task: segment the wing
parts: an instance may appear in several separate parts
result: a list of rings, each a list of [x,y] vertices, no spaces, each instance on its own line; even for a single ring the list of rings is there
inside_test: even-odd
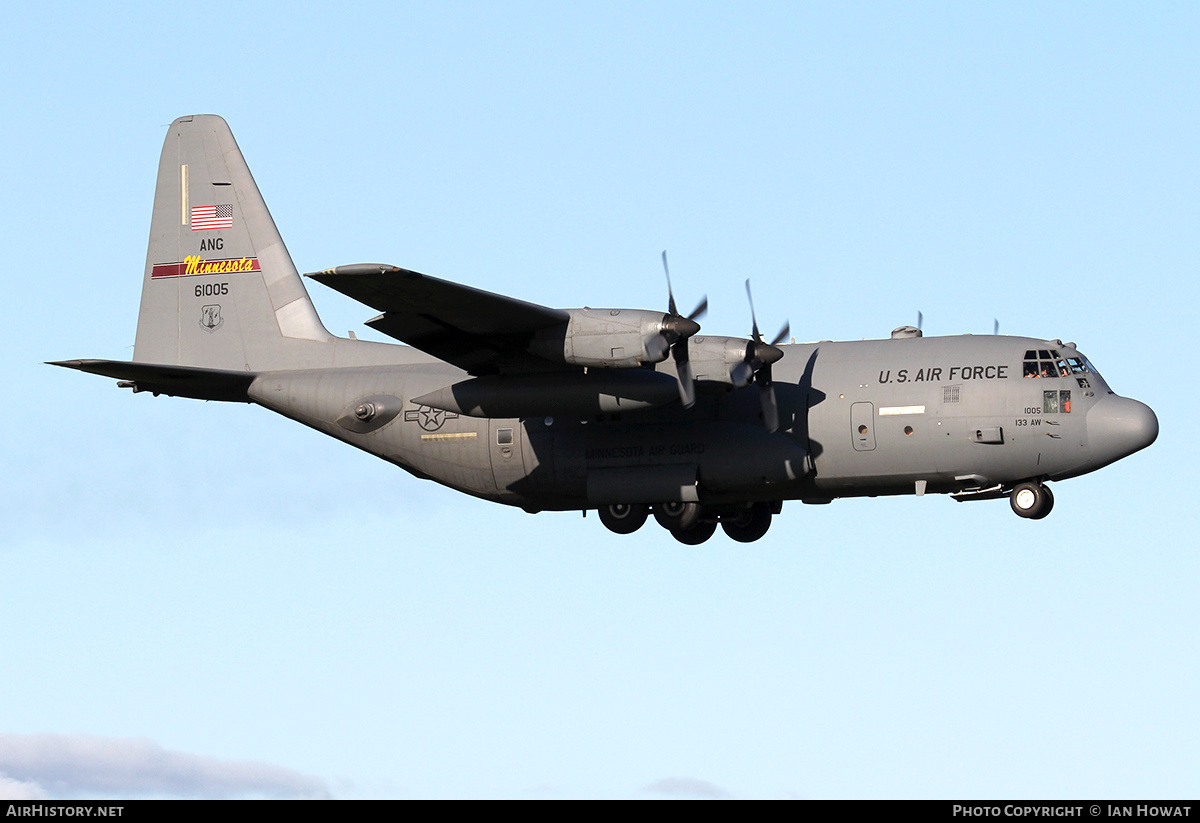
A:
[[[392,337],[478,376],[513,371],[537,371],[562,367],[525,351],[536,331],[568,323],[570,315],[566,312],[434,278],[414,271],[381,264],[354,264],[305,275],[383,313],[365,324]]]

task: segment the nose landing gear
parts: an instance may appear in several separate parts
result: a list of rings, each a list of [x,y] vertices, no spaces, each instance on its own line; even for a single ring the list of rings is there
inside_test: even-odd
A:
[[[1018,484],[1014,487],[1009,497],[1012,509],[1019,516],[1030,519],[1041,519],[1047,516],[1053,507],[1054,501],[1053,495],[1049,488],[1040,483],[1030,481]]]

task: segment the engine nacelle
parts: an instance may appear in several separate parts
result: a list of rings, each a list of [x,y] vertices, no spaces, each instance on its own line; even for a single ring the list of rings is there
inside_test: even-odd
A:
[[[531,353],[548,360],[586,367],[619,368],[634,368],[663,361],[668,356],[671,344],[698,331],[699,325],[685,318],[672,316],[659,311],[618,309],[598,309],[585,308],[564,310],[571,316],[567,324],[538,331],[527,348]]]
[[[712,381],[740,387],[748,385],[753,376],[753,369],[750,363],[752,341],[742,338],[711,336],[695,336],[688,341],[689,355],[694,376],[697,381]]]

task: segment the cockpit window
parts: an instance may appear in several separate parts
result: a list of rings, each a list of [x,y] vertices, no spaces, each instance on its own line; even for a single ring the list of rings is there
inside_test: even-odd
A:
[[[1073,374],[1077,375],[1095,371],[1084,356],[1063,358],[1058,350],[1026,350],[1022,370],[1023,377],[1030,378],[1066,377]]]

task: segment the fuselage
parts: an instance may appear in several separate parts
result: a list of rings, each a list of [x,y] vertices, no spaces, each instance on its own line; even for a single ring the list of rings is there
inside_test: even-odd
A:
[[[676,403],[658,408],[579,417],[475,418],[415,404],[411,400],[465,377],[462,371],[402,346],[395,365],[260,374],[249,391],[252,400],[404,467],[415,474],[477,496],[531,510],[587,509],[619,499],[637,503],[689,498],[715,505],[798,499],[818,503],[845,496],[947,492],[967,495],[1006,490],[1022,480],[1060,480],[1092,471],[1149,445],[1157,435],[1157,419],[1145,404],[1115,395],[1092,365],[1071,344],[1030,338],[969,335],[787,345],[773,372],[781,426],[773,434],[764,428],[758,388],[700,382],[696,405],[687,411]],[[362,421],[354,412],[373,398],[377,415]]]

